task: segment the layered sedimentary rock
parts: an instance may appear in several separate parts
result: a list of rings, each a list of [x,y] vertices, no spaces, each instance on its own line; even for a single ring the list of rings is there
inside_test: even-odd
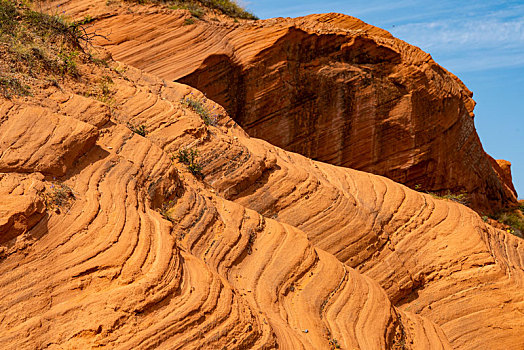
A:
[[[193,88],[166,80],[125,65],[109,62],[109,67],[81,66],[82,78],[43,90],[23,99],[0,100],[0,344],[7,349],[61,348],[172,349],[247,349],[333,349],[338,345],[343,349],[522,349],[524,345],[524,241],[486,224],[475,212],[461,205],[412,190],[385,177],[315,161],[251,137],[228,116],[225,109]],[[197,150],[202,173],[192,174],[177,156],[180,149]],[[213,116],[209,124],[185,102],[189,98],[200,103]],[[112,82],[103,99],[95,93],[100,77]],[[89,11],[95,15],[114,9],[91,2]],[[151,16],[174,15],[152,7]],[[143,127],[143,137],[135,132],[138,126]],[[385,37],[387,33],[365,26]]]
[[[431,196],[410,190],[385,178],[312,161],[299,155],[286,152],[259,140],[251,138],[225,119],[226,136],[222,136],[215,128],[208,126],[209,134],[203,130],[180,134],[171,126],[164,126],[150,135],[151,140],[166,149],[190,146],[200,149],[204,166],[205,180],[222,196],[255,210],[264,216],[292,225],[304,231],[314,245],[333,254],[341,261],[379,282],[392,302],[402,308],[422,314],[440,324],[455,348],[473,349],[481,347],[496,349],[501,346],[516,349],[524,345],[524,339],[521,335],[524,325],[519,321],[524,293],[521,288],[523,275],[523,253],[522,240],[485,224],[475,212],[452,201],[436,200]],[[159,103],[156,108],[146,102],[141,109],[134,105],[123,114],[133,114],[132,123],[145,123],[153,129],[165,107]]]
[[[99,71],[98,75],[112,76],[114,83],[111,107],[92,98],[78,95],[90,89],[80,83],[37,92],[34,97],[13,101],[1,100],[2,116],[0,123],[4,144],[3,153],[14,159],[13,152],[17,149],[18,161],[11,161],[0,177],[1,213],[0,230],[0,342],[4,349],[67,348],[103,347],[121,349],[194,348],[329,349],[338,345],[350,349],[418,348],[451,349],[450,344],[440,327],[428,319],[394,307],[379,284],[315,246],[300,229],[267,217],[218,195],[208,182],[189,173],[182,164],[173,161],[172,153],[188,141],[199,147],[202,142],[220,148],[228,142],[232,147],[226,157],[235,157],[248,136],[224,114],[219,127],[206,126],[199,116],[180,103],[182,97],[196,92],[186,86],[163,82],[132,69],[118,76],[116,68]],[[20,117],[30,105],[43,127],[40,133],[32,133]],[[237,159],[239,165],[262,156],[265,143],[260,142],[260,155],[248,153]],[[147,138],[131,132],[129,124],[147,126]],[[25,217],[24,225],[4,225],[17,215]],[[71,193],[66,203],[61,201],[64,188]],[[63,152],[57,151],[55,139],[62,139]],[[250,181],[230,178],[249,185]],[[63,130],[70,130],[64,139]]]
[[[225,107],[229,113],[251,136],[264,139],[272,144],[317,160],[382,175],[409,186],[436,192],[468,193],[470,204],[477,209],[488,211],[517,202],[513,185],[504,183],[499,167],[493,166],[483,149],[474,127],[472,94],[459,79],[435,63],[429,54],[355,18],[338,14],[313,15],[296,19],[282,18],[238,23],[222,18],[218,21],[211,16],[187,26],[188,12],[157,7],[118,5],[104,6],[72,0],[66,9],[77,17],[88,13],[97,18],[94,26],[111,40],[99,40],[118,59],[169,80],[176,80],[194,86]]]
[[[416,192],[385,178],[318,162],[285,151],[247,135],[218,105],[208,100],[203,104],[220,115],[216,126],[208,125],[180,100],[189,96],[204,102],[204,96],[184,85],[170,83],[124,66],[103,73],[111,75],[114,82],[111,106],[79,95],[70,89],[52,89],[30,99],[30,105],[45,105],[41,123],[78,124],[77,130],[94,130],[95,143],[87,147],[81,140],[73,138],[69,147],[83,151],[69,153],[63,177],[46,176],[37,169],[38,163],[20,162],[2,176],[2,197],[36,193],[35,204],[56,186],[68,186],[75,196],[63,211],[47,210],[39,222],[27,226],[23,233],[3,243],[0,264],[0,340],[8,348],[85,348],[94,346],[126,349],[171,348],[239,348],[328,349],[339,343],[343,349],[436,349],[521,348],[524,344],[522,311],[523,241],[486,225],[473,210]],[[180,148],[198,149],[204,177],[192,175],[175,157]],[[40,144],[40,135],[25,134],[20,140],[21,160]],[[16,128],[3,129],[4,124],[16,121],[18,113],[7,113],[0,126],[4,137],[11,139]],[[23,110],[29,99],[2,103],[14,111]],[[127,125],[145,125],[146,138],[132,132]],[[42,158],[55,149],[43,143]]]

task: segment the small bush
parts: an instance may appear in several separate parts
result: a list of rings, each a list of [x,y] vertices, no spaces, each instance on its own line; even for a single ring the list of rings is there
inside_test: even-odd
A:
[[[76,198],[71,188],[64,184],[58,183],[54,183],[50,185],[50,187],[45,189],[41,196],[47,209],[52,210],[59,214],[64,207],[70,207],[72,201]]]
[[[168,7],[173,10],[180,9],[188,10],[193,17],[201,19],[200,18],[204,16],[204,11],[201,6],[200,7],[197,3],[191,2],[180,2],[176,1],[178,2],[174,2]],[[193,21],[191,24],[194,23]]]
[[[186,164],[188,170],[194,175],[203,176],[202,171],[203,167],[198,161],[198,151],[192,148],[190,149],[183,149],[179,150],[177,157],[179,162]]]
[[[448,191],[448,193],[444,195],[440,195],[432,192],[427,192],[435,198],[440,199],[450,200],[459,203],[463,205],[467,205],[469,204],[469,200],[468,195],[464,193],[456,194],[452,193]]]
[[[237,5],[235,1],[227,0],[201,0],[201,3],[205,6],[218,10],[227,15],[231,17],[237,18],[246,19],[258,20],[258,17],[248,12],[239,6]]]
[[[159,211],[162,216],[167,220],[169,221],[173,221],[170,215],[169,216],[169,211],[173,206],[173,200],[170,200],[170,201],[163,203],[162,206]]]
[[[140,124],[142,125],[135,126],[131,124],[128,125],[128,126],[131,131],[139,135],[144,137],[147,135],[147,131],[145,125]]]
[[[76,60],[79,54],[79,52],[75,50],[71,51],[64,51],[59,53],[59,57],[60,57],[63,63],[60,68],[61,73],[62,75],[69,74],[73,76],[78,76],[78,72]]]
[[[331,338],[329,340],[330,349],[332,350],[336,349],[340,349],[341,348],[339,344],[337,339]]]
[[[184,25],[191,25],[195,23],[194,19],[192,18],[186,18],[184,21]]]
[[[18,23],[15,19],[20,15],[16,6],[10,1],[4,0],[0,0],[0,33],[13,33],[16,28]]]
[[[521,204],[516,208],[503,210],[496,213],[490,215],[490,218],[497,221],[502,224],[506,225],[505,230],[509,233],[513,234],[519,237],[524,238],[524,209]]]
[[[0,77],[0,94],[4,97],[10,99],[13,95],[25,96],[30,95],[30,91],[28,86],[22,84],[17,78],[11,77]]]
[[[522,238],[524,235],[524,216],[516,211],[506,211],[495,214],[496,220],[510,227],[508,231],[510,233]]]
[[[182,104],[183,104],[190,108],[200,116],[206,125],[216,125],[217,123],[216,116],[212,116],[206,107],[203,100],[196,99],[192,97],[188,97],[182,100]]]
[[[99,94],[98,99],[102,102],[110,104],[112,100],[111,96],[112,96],[113,93],[110,87],[113,83],[113,80],[108,76],[102,76],[101,80],[100,78],[98,85],[99,87]]]

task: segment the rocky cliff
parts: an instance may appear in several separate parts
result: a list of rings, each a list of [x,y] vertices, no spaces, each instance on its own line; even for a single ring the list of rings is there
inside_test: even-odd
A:
[[[125,64],[109,60],[103,64],[79,63],[79,77],[32,90],[32,96],[0,100],[0,342],[5,349],[51,349],[104,347],[114,349],[338,349],[522,349],[524,345],[524,245],[523,240],[488,225],[472,209],[413,190],[387,178],[309,159],[248,135],[221,106],[190,86],[162,79]]]
[[[97,16],[96,28],[110,36],[110,41],[99,41],[118,59],[169,80],[176,80],[197,88],[225,107],[234,120],[251,136],[263,139],[274,145],[320,161],[382,175],[411,187],[439,193],[468,193],[471,207],[487,212],[516,203],[516,194],[512,185],[490,161],[483,149],[474,127],[472,94],[459,79],[434,62],[429,54],[353,17],[337,14],[313,15],[296,19],[284,18],[238,23],[210,16],[188,25],[189,12],[153,6],[96,6],[73,0],[68,11],[77,16],[87,13]]]

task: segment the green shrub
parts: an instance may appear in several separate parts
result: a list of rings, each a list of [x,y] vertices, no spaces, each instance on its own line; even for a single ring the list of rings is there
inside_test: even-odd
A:
[[[181,103],[186,106],[190,108],[200,116],[206,125],[217,125],[216,115],[211,115],[205,105],[205,99],[204,101],[191,97],[184,98]]]
[[[131,124],[128,124],[129,129],[135,133],[139,135],[144,137],[147,135],[147,131],[145,125],[140,124],[142,125],[135,126]]]
[[[341,348],[339,344],[337,339],[331,338],[329,340],[330,349],[332,350],[336,349],[340,349]]]
[[[25,96],[30,95],[29,87],[23,84],[17,79],[13,77],[4,77],[0,76],[0,94],[4,97],[10,99],[13,95]]]
[[[76,62],[78,55],[79,57],[79,52],[75,50],[71,51],[64,51],[59,53],[59,56],[63,63],[60,67],[60,70],[62,75],[69,74],[73,76],[78,76],[77,62]]]
[[[237,5],[235,1],[227,0],[201,0],[201,3],[205,6],[218,10],[227,15],[231,17],[237,18],[246,19],[258,20],[258,17],[248,12],[239,6]]]
[[[198,151],[192,148],[188,149],[180,149],[177,156],[179,162],[186,164],[187,168],[193,175],[197,175],[202,176],[202,165],[198,161]]]
[[[75,195],[70,187],[62,183],[53,183],[48,187],[50,188],[46,187],[44,191],[40,193],[40,196],[43,200],[47,210],[52,210],[59,214],[61,210],[65,207],[70,207],[72,203],[71,202],[76,199]]]
[[[181,9],[188,10],[192,16],[196,18],[200,18],[204,15],[204,11],[201,6],[194,2],[184,2],[174,1],[176,2],[172,2],[169,8],[174,10],[179,9]],[[191,24],[194,23],[193,21]]]
[[[162,216],[167,220],[169,221],[173,221],[172,217],[169,215],[169,211],[173,206],[174,201],[172,200],[169,201],[164,203],[163,202],[162,206],[159,211]]]
[[[489,216],[493,219],[508,226],[507,232],[508,232],[524,239],[524,213],[521,206],[514,209],[503,210]]]
[[[448,191],[448,193],[447,194],[441,195],[431,192],[426,192],[431,195],[435,198],[440,199],[450,200],[464,205],[468,205],[469,203],[469,199],[467,194],[463,193],[455,194],[457,193],[452,193]]]
[[[113,92],[112,92],[110,87],[113,83],[113,80],[108,76],[102,76],[102,78],[100,78],[99,83],[98,82],[100,92],[98,98],[102,102],[110,104],[111,100],[112,100],[111,96]]]
[[[18,22],[16,19],[20,14],[17,8],[13,2],[5,0],[0,0],[0,33],[5,34],[3,33],[13,34],[18,24]]]
[[[509,232],[520,237],[523,237],[524,229],[524,217],[520,215],[516,212],[503,212],[498,214],[497,215],[497,220],[511,227]]]

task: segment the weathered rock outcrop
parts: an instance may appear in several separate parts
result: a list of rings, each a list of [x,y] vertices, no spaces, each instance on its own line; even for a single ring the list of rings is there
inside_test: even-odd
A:
[[[171,155],[189,140],[195,147],[230,144],[228,158],[237,156],[248,136],[225,115],[219,127],[209,127],[195,114],[179,103],[182,97],[197,92],[186,86],[167,83],[132,68],[121,76],[108,68],[97,74],[111,77],[115,84],[110,117],[106,117],[107,106],[93,98],[82,97],[75,93],[90,90],[80,82],[35,93],[34,97],[12,101],[0,100],[0,109],[14,111],[2,115],[0,126],[4,140],[13,140],[26,128],[4,127],[21,122],[17,112],[34,105],[46,133],[27,133],[17,139],[18,159],[0,176],[0,193],[2,206],[0,210],[0,343],[7,349],[108,347],[122,349],[183,348],[236,349],[256,348],[311,349],[331,348],[338,344],[345,348],[385,349],[394,347],[445,349],[451,348],[440,327],[427,319],[394,307],[378,283],[347,266],[330,254],[314,246],[303,231],[272,219],[217,195],[207,182],[195,177],[185,170],[185,165],[173,161]],[[54,185],[69,189],[74,195],[64,210],[44,210],[42,200]],[[96,143],[62,142],[65,152],[58,152],[52,141],[64,129],[89,131]],[[147,125],[147,138],[133,133],[127,123]],[[30,225],[4,225],[15,216],[15,211],[23,215]],[[249,185],[258,177],[247,171],[244,178],[230,178],[236,183]],[[264,155],[247,153],[236,159],[239,166]],[[56,168],[64,169],[66,174],[56,177],[39,173]],[[47,161],[53,154],[58,155],[56,164],[68,164],[63,168]],[[213,170],[216,174],[227,170],[228,163],[221,162],[224,167]],[[263,152],[265,143],[255,140],[259,150]],[[75,132],[70,132],[70,139],[75,140]]]
[[[313,161],[250,137],[210,100],[204,103],[221,114],[217,126],[206,126],[198,115],[179,102],[185,97],[204,98],[185,85],[169,83],[130,68],[120,75],[108,70],[114,82],[110,119],[99,125],[106,114],[99,101],[79,96],[69,89],[47,91],[30,99],[32,105],[46,105],[41,122],[57,121],[71,125],[69,118],[91,121],[97,132],[96,143],[82,153],[71,153],[65,175],[54,180],[35,174],[47,189],[50,183],[64,183],[76,196],[67,211],[52,212],[27,231],[17,246],[5,241],[0,268],[0,339],[7,349],[44,347],[81,348],[96,346],[127,349],[168,348],[248,348],[329,349],[335,340],[344,348],[375,349],[435,349],[520,348],[524,345],[522,311],[524,269],[522,240],[486,225],[473,210],[416,192],[385,178]],[[205,178],[195,177],[170,156],[183,147],[198,148]],[[3,183],[2,199],[19,193],[11,180]],[[131,132],[127,124],[146,126],[146,138]],[[38,134],[21,140],[27,151],[40,139]],[[17,114],[8,114],[1,123],[9,123]],[[1,129],[8,138],[16,130]],[[22,176],[13,169],[5,176]],[[15,106],[28,104],[21,99]]]
[[[272,144],[317,160],[382,175],[409,186],[436,192],[467,192],[472,207],[489,211],[516,201],[515,190],[499,180],[498,167],[493,167],[483,149],[474,127],[472,94],[459,79],[435,63],[429,54],[355,18],[338,14],[313,15],[296,19],[282,18],[238,24],[231,21],[214,21],[209,19],[190,25],[184,24],[189,12],[150,7],[133,6],[126,12],[121,6],[111,7],[95,6],[72,0],[69,11],[77,16],[88,12],[98,18],[95,27],[102,33],[110,33],[110,41],[99,41],[118,59],[169,80],[175,80],[194,86],[225,107],[229,113],[251,136],[264,139]]]
[[[109,67],[81,66],[82,79],[32,92],[34,96],[11,100],[0,99],[0,137],[2,154],[8,154],[0,174],[0,344],[7,349],[63,348],[168,349],[275,349],[334,349],[338,343],[342,349],[520,349],[524,348],[524,241],[486,224],[475,212],[464,206],[412,190],[385,177],[315,161],[251,137],[227,115],[225,109],[187,85],[170,82],[125,65],[110,62]],[[203,174],[194,174],[176,157],[180,149],[196,149]],[[209,125],[184,102],[187,97],[199,101],[205,110],[214,111],[217,120]],[[100,76],[113,83],[106,87],[104,99],[85,93],[99,88]],[[144,136],[130,130],[141,125]],[[36,122],[34,126],[21,116]]]

